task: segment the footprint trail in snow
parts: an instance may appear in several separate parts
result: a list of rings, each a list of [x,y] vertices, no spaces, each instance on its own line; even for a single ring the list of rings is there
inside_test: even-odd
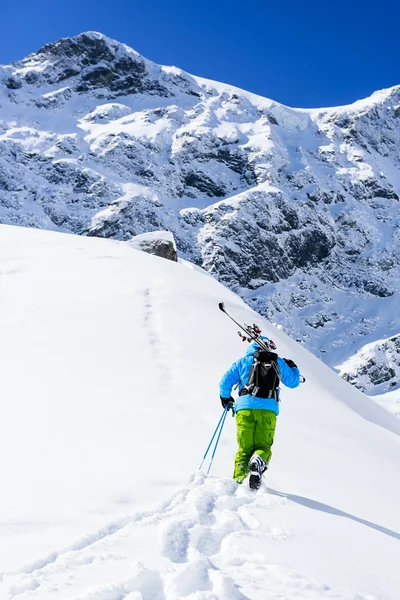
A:
[[[274,600],[285,598],[307,600],[370,600],[367,596],[338,594],[325,585],[321,585],[301,575],[267,560],[260,550],[262,543],[290,543],[295,534],[275,522],[273,509],[291,504],[287,498],[269,494],[264,487],[255,493],[229,479],[217,479],[197,473],[190,484],[175,494],[159,508],[153,511],[141,512],[112,523],[96,533],[86,536],[73,545],[14,573],[3,574],[1,598],[9,600],[21,599],[59,600],[63,599],[86,600],[239,600],[253,599]],[[256,541],[257,551],[244,550],[241,541]]]

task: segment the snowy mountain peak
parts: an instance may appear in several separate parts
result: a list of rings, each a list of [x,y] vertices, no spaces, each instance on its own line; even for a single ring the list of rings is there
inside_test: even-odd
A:
[[[5,84],[9,90],[19,90],[25,83],[30,86],[43,87],[58,85],[68,86],[74,91],[81,93],[93,92],[102,95],[126,95],[138,93],[150,93],[162,96],[171,96],[178,77],[183,75],[175,73],[169,74],[128,46],[97,32],[89,31],[74,37],[61,39],[56,42],[47,44],[35,53],[7,67],[8,75]],[[185,78],[186,85],[189,78]],[[197,86],[193,80],[192,85]]]

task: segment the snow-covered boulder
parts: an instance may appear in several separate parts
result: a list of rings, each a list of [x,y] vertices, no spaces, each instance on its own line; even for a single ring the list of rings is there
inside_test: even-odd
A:
[[[127,244],[136,249],[170,260],[177,262],[178,261],[178,257],[176,245],[174,237],[172,233],[167,231],[156,231],[138,235],[127,242]]]

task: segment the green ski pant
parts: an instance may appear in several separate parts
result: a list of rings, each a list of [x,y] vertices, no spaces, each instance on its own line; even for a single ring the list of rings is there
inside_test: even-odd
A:
[[[272,455],[271,448],[273,443],[276,424],[276,414],[272,411],[260,409],[243,409],[238,412],[236,416],[238,450],[235,458],[235,462],[233,478],[240,484],[249,473],[249,462],[252,455],[256,453],[268,464]]]

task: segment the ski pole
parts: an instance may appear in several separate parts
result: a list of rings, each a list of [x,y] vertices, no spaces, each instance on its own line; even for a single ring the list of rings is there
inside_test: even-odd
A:
[[[225,407],[215,430],[207,448],[202,461],[199,467],[200,471],[202,467],[210,448],[215,437],[222,422],[226,416],[227,411],[226,407]]]
[[[223,417],[221,425],[219,432],[214,449],[212,455],[210,463],[207,471],[207,475],[209,474],[214,458],[219,441],[222,431],[225,421],[229,409],[225,408]],[[227,407],[229,406],[228,404]]]

